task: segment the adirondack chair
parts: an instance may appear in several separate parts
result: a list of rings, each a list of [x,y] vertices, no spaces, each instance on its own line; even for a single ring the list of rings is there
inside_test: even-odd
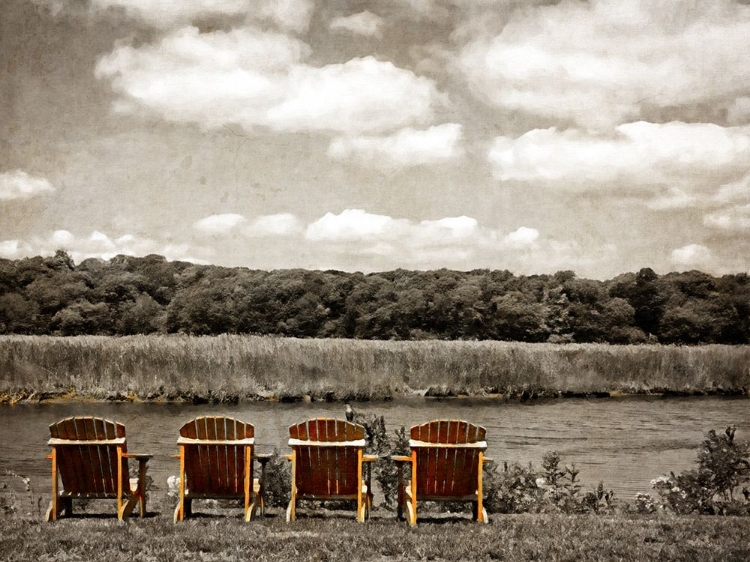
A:
[[[398,517],[402,519],[405,507],[409,525],[417,525],[417,501],[469,501],[473,503],[474,520],[487,523],[488,517],[483,505],[482,487],[483,463],[490,460],[483,456],[487,446],[485,439],[485,428],[463,421],[451,420],[437,420],[410,428],[411,455],[391,457],[398,463]],[[411,479],[408,484],[404,482],[403,468],[406,463],[411,464]]]
[[[192,499],[244,499],[244,521],[250,521],[257,511],[265,513],[263,484],[266,464],[271,456],[254,454],[254,425],[228,417],[199,417],[186,423],[181,427],[178,442],[180,453],[175,456],[180,462],[179,501],[174,513],[174,522],[180,521],[192,514]],[[261,464],[261,479],[253,479],[253,463],[255,459]]]
[[[145,516],[146,510],[145,486],[147,463],[152,455],[127,453],[125,428],[122,424],[95,417],[70,417],[49,425],[51,437],[48,442],[52,449],[51,454],[45,457],[52,460],[52,501],[44,519],[54,522],[64,509],[66,515],[72,515],[72,499],[116,499],[118,520],[127,520],[136,504],[140,503],[140,517]],[[138,479],[130,479],[128,459],[138,460]],[[62,491],[59,487],[58,474],[62,482]]]
[[[377,460],[376,456],[364,454],[365,440],[365,430],[363,426],[341,420],[320,418],[312,419],[289,427],[289,444],[293,452],[287,457],[291,462],[291,498],[287,511],[287,521],[293,521],[296,517],[296,505],[298,500],[357,500],[357,519],[363,523],[368,516],[372,501],[370,462]],[[363,476],[364,465],[368,469]]]

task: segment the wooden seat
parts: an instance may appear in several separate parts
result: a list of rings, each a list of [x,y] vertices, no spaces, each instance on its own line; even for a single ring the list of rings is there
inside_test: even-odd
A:
[[[417,501],[467,501],[473,503],[474,519],[480,522],[488,522],[487,513],[483,506],[482,485],[483,463],[489,461],[484,456],[487,446],[485,439],[485,428],[457,420],[436,420],[411,428],[410,436],[411,455],[392,457],[398,464],[398,517],[403,518],[405,506],[407,519],[410,525],[417,525]],[[404,480],[403,467],[407,462],[411,467],[411,480],[407,484]]]
[[[95,417],[70,417],[49,425],[51,438],[48,443],[52,449],[51,454],[46,457],[52,461],[52,500],[45,517],[47,521],[54,521],[64,509],[67,516],[72,514],[72,499],[116,499],[118,520],[124,520],[128,518],[136,504],[140,502],[140,515],[145,517],[146,509],[145,484],[147,463],[151,455],[127,453],[125,428],[122,424]],[[139,464],[137,479],[130,480],[129,474],[128,459],[136,459]],[[62,483],[62,491],[59,487],[58,474]]]
[[[244,499],[244,521],[250,521],[256,512],[265,513],[263,486],[266,462],[270,459],[270,455],[254,455],[254,425],[232,418],[216,416],[196,418],[181,426],[179,439],[180,453],[176,456],[180,461],[179,502],[174,513],[175,523],[191,515],[193,499]],[[253,479],[253,460],[259,461],[261,465],[261,479]]]
[[[296,504],[298,500],[357,500],[357,519],[363,522],[368,517],[372,500],[370,462],[377,460],[376,456],[364,455],[365,441],[365,430],[363,426],[341,420],[320,418],[309,420],[289,427],[289,444],[293,452],[287,457],[291,462],[291,497],[287,512],[287,521],[293,521],[296,517]],[[368,466],[367,475],[363,474],[363,466]]]

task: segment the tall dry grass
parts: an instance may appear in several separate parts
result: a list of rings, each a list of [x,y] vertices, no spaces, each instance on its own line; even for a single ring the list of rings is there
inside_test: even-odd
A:
[[[583,393],[618,391],[627,393],[666,390],[681,392],[750,389],[750,346],[720,346],[682,347],[660,346],[615,346],[595,344],[531,344],[502,342],[442,341],[397,342],[330,339],[304,339],[225,335],[213,337],[159,336],[101,337],[0,336],[0,391],[6,394],[61,393],[73,390],[78,394],[102,399],[126,395],[148,398],[211,397],[215,399],[239,399],[309,395],[342,398],[375,398],[433,389],[454,394],[516,393],[524,389],[546,393],[566,392]]]

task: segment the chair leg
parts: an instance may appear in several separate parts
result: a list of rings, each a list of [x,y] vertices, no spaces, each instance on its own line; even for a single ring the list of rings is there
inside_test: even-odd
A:
[[[122,506],[119,511],[118,518],[121,522],[127,520],[138,502],[139,503],[140,499],[139,495],[133,494],[128,499]]]
[[[176,523],[182,520],[183,518],[182,513],[183,515],[183,509],[180,501],[178,503],[175,509],[173,517],[173,522]]]
[[[255,500],[253,500],[250,504],[245,510],[244,517],[245,522],[250,522],[252,519],[254,515],[257,508],[257,505]]]
[[[147,460],[139,459],[138,491],[140,501],[139,514],[141,518],[145,517],[147,512],[146,507],[146,482]]]
[[[286,513],[286,521],[289,522],[296,520],[296,491],[292,489],[290,501]]]

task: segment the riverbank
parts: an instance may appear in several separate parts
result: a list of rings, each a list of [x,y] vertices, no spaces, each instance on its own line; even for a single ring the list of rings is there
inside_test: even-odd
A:
[[[679,347],[654,345],[616,346],[601,344],[533,344],[487,341],[376,341],[329,339],[305,339],[231,335],[195,337],[173,335],[116,337],[92,336],[71,337],[27,336],[0,336],[0,403],[70,400],[232,403],[256,400],[300,401],[335,400],[366,401],[413,395],[440,397],[485,396],[499,399],[520,400],[590,396],[665,395],[748,395],[750,384],[750,346],[719,346]]]
[[[114,518],[74,518],[51,524],[16,518],[0,519],[0,551],[7,562],[36,561],[56,559],[77,560],[162,560],[318,560],[335,561],[368,560],[500,560],[653,561],[692,560],[736,562],[750,560],[750,518],[691,516],[571,516],[547,514],[494,516],[489,525],[474,524],[465,518],[424,521],[414,530],[390,517],[374,519],[363,525],[345,516],[301,517],[294,524],[286,524],[279,514],[245,524],[236,517],[202,517],[175,525],[165,515],[132,520],[126,525],[118,525]]]

